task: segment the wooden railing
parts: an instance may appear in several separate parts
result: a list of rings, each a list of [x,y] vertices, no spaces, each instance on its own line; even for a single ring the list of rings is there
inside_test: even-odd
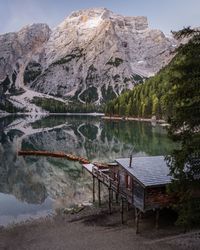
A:
[[[93,167],[92,172],[94,176],[109,188],[117,193],[118,193],[125,199],[131,203],[132,203],[132,193],[128,190],[125,188],[120,187],[120,179],[116,180],[115,180],[109,176],[109,169],[99,169],[95,167]]]
[[[109,175],[108,175],[103,172],[108,172],[109,170],[110,169],[99,170],[98,168],[94,167],[93,166],[92,172],[94,176],[106,185],[109,186],[110,182],[110,178]]]

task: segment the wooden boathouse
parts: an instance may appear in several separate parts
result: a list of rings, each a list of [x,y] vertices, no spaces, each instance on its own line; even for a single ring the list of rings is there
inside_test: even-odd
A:
[[[96,163],[90,164],[83,164],[83,167],[93,176],[93,201],[95,201],[95,178],[98,183],[98,196],[99,206],[101,203],[101,183],[108,187],[109,195],[109,210],[111,214],[112,192],[116,193],[116,199],[121,198],[121,218],[123,224],[124,202],[127,202],[129,206],[133,206],[135,209],[136,233],[139,233],[139,219],[141,214],[151,210],[156,211],[156,227],[158,227],[159,210],[166,207],[170,207],[173,198],[169,196],[166,191],[166,185],[170,183],[171,179],[169,175],[169,169],[163,156],[151,156],[149,157],[135,157],[115,159],[115,163],[107,164],[100,164]]]
[[[134,157],[116,159],[114,163],[109,163],[105,164],[99,163],[89,163],[88,159],[63,152],[33,151],[19,151],[17,155],[29,156],[27,155],[42,156],[61,157],[69,160],[78,161],[82,164],[83,168],[87,170],[93,177],[93,203],[95,200],[95,185],[97,179],[98,185],[98,198],[99,206],[101,203],[101,184],[104,184],[108,188],[109,198],[109,210],[111,214],[113,193],[115,193],[117,201],[121,199],[121,219],[123,224],[124,218],[124,205],[125,201],[129,206],[135,207],[136,233],[139,231],[139,219],[141,214],[151,210],[156,211],[156,227],[158,227],[158,221],[160,209],[171,206],[175,198],[169,196],[166,191],[166,187],[171,181],[169,174],[169,169],[163,156]]]

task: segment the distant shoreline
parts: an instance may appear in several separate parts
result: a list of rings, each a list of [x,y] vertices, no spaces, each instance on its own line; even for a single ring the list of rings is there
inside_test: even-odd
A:
[[[18,113],[6,113],[0,112],[0,118],[2,118],[11,115],[33,115],[49,116],[53,115],[60,116],[92,116],[101,117],[101,119],[105,120],[124,121],[134,121],[149,122],[157,124],[164,127],[170,126],[169,125],[165,120],[161,119],[156,120],[156,119],[147,118],[135,117],[109,116],[105,116],[105,114],[103,113],[94,112],[88,113],[49,113],[51,112],[43,113]]]
[[[54,115],[57,116],[61,115],[64,116],[74,116],[72,115],[77,116],[98,116],[100,117],[106,115],[103,113],[94,112],[88,113],[58,113],[42,112],[34,112],[36,113],[30,112],[24,112],[20,113],[22,112],[13,113],[1,112],[0,110],[0,118],[2,117],[16,115],[23,115],[27,116],[31,115],[48,116]]]
[[[124,121],[122,120],[129,121],[139,121],[146,122],[157,123],[161,125],[162,126],[169,126],[169,125],[165,120],[161,119],[156,120],[156,119],[147,118],[143,118],[129,117],[113,116],[103,116],[102,119],[107,120],[120,120]]]

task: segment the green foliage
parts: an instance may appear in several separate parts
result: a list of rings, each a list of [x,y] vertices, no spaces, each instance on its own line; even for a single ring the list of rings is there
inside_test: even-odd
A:
[[[114,100],[111,101],[106,105],[105,112],[108,115],[117,115],[149,118],[153,116],[151,115],[156,115],[157,118],[162,118],[167,120],[171,115],[171,110],[170,105],[173,105],[173,101],[171,99],[166,106],[167,97],[167,93],[171,90],[173,84],[170,80],[171,73],[173,68],[178,64],[179,64],[183,57],[183,55],[178,53],[171,62],[171,63],[164,68],[157,74],[155,76],[148,79],[142,84],[143,79],[137,75],[133,76],[133,80],[141,84],[137,84],[131,91],[126,91],[120,96]]]
[[[144,80],[144,78],[137,74],[134,74],[134,76],[133,74],[131,78],[133,78],[131,79],[135,81],[134,82],[138,83],[142,83]]]
[[[77,48],[74,49],[71,53],[60,59],[51,64],[52,65],[61,65],[67,63],[76,58],[78,60],[82,57],[84,56],[83,49],[81,49],[77,47]]]
[[[105,64],[110,65],[111,65],[115,67],[118,67],[122,62],[123,64],[123,59],[119,58],[118,57],[114,58],[111,57],[109,61]]]
[[[112,77],[114,81],[119,81],[120,77],[120,76],[121,75],[117,74],[113,76]]]
[[[45,110],[50,112],[51,113],[76,113],[80,112],[84,113],[93,112],[102,112],[103,107],[99,106],[96,106],[92,104],[86,103],[86,104],[74,102],[70,102],[69,104],[56,100],[52,98],[48,98],[34,97],[32,101],[32,103],[37,104],[35,105],[39,106]]]
[[[33,81],[41,74],[41,70],[36,71],[32,70],[31,72],[31,70],[27,72],[25,70],[24,77],[24,81],[25,83],[29,83]]]
[[[112,86],[109,85],[106,89],[106,85],[103,85],[101,89],[103,100],[104,102],[108,102],[108,101],[113,99],[116,98],[116,95],[114,91]]]
[[[124,83],[130,82],[132,80],[129,78],[125,77],[124,79]]]
[[[173,99],[173,105],[169,105],[171,109],[171,116],[169,120],[170,125],[169,133],[172,138],[173,139],[181,144],[181,148],[174,150],[170,158],[169,156],[168,161],[173,179],[170,189],[177,193],[178,197],[176,207],[179,212],[179,217],[177,223],[188,227],[200,224],[200,59],[200,32],[194,31],[194,36],[187,44],[179,48],[179,53],[185,56],[180,59],[178,64],[176,64],[171,73],[170,81],[173,83],[173,88],[168,93],[166,99],[168,105]],[[187,28],[177,33],[178,37],[185,36],[187,33],[190,37],[193,31]]]
[[[4,93],[9,89],[11,83],[9,78],[8,75],[2,83],[1,81],[0,90],[0,94],[1,96],[5,94]]]
[[[25,70],[24,73],[24,81],[25,85],[27,83],[33,82],[42,72],[42,69],[40,64],[36,62],[32,61],[34,62],[31,62],[27,65]]]
[[[10,113],[25,112],[25,109],[15,107],[10,101],[6,100],[4,100],[3,103],[0,103],[0,110],[6,111],[6,112]]]
[[[105,110],[107,115],[115,115],[141,117],[150,117],[155,114],[157,117],[166,119],[170,124],[169,135],[181,146],[172,152],[170,157],[167,158],[173,180],[169,188],[172,193],[176,195],[176,207],[179,214],[177,223],[186,227],[200,224],[200,31],[187,28],[177,33],[177,37],[183,37],[187,35],[191,38],[188,43],[179,47],[175,56],[171,63],[164,68],[155,76],[145,81],[145,83],[137,85],[133,90],[125,92],[124,94],[108,103]]]
[[[95,65],[90,65],[90,66],[87,73],[86,82],[87,87],[91,87],[93,84],[94,79],[96,82],[98,78],[98,74],[96,73],[97,69],[93,66]]]
[[[21,95],[26,92],[25,91],[23,88],[18,88],[20,89],[14,89],[12,93],[12,96],[16,96]],[[10,92],[11,92],[11,91],[10,90]]]
[[[96,87],[93,86],[88,88],[80,95],[81,100],[86,101],[84,102],[90,103],[94,102],[98,100],[98,95]]]

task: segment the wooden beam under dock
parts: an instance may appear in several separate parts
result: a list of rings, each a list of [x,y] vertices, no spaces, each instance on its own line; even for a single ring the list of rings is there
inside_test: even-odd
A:
[[[93,204],[95,201],[95,176],[93,176]]]
[[[125,199],[121,198],[121,223],[124,224],[124,200]]]
[[[139,209],[135,208],[135,216],[136,230],[136,234],[140,233],[139,232],[139,223],[141,212]]]
[[[101,205],[101,183],[99,179],[98,181],[98,198],[99,208]]]
[[[158,208],[156,211],[156,221],[155,226],[158,231],[159,228],[159,218],[160,212]]]

